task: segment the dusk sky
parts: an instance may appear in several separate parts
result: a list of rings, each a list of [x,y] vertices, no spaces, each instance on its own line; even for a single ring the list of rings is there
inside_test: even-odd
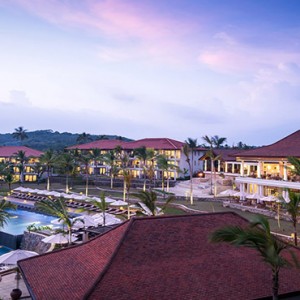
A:
[[[22,126],[28,130],[49,129],[65,132],[99,134],[114,134],[136,139],[147,137],[168,137],[183,141],[188,137],[197,138],[200,144],[202,135],[216,135],[227,137],[229,146],[242,140],[246,144],[259,145],[272,143],[300,128],[300,0],[88,0],[0,0],[0,89],[1,133],[13,132],[15,127]]]

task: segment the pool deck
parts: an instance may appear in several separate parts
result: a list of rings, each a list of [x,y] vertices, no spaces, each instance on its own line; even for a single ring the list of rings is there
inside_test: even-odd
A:
[[[16,277],[16,273],[15,272],[10,274],[1,276],[2,279],[0,283],[0,298],[4,300],[8,300],[11,299],[10,294],[12,290],[16,288],[17,284],[17,282],[15,278]],[[19,288],[22,292],[22,299],[32,299],[24,282],[22,278],[20,278],[19,281]]]

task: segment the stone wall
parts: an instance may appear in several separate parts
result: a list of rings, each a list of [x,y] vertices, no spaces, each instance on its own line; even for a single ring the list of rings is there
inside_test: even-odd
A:
[[[41,240],[47,236],[34,232],[30,232],[24,231],[24,233],[20,248],[25,250],[37,252],[37,253],[42,254],[51,250],[51,244],[42,242]]]

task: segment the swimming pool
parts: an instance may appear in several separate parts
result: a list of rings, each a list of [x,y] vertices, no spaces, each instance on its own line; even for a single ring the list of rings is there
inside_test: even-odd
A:
[[[18,235],[23,234],[24,230],[26,230],[27,226],[31,224],[35,223],[36,226],[53,226],[51,223],[52,220],[57,219],[54,217],[45,215],[38,213],[37,213],[30,211],[23,210],[17,209],[19,210],[8,210],[8,211],[12,216],[7,223],[8,224],[4,224],[4,228],[0,228],[0,232],[1,231],[14,235]]]
[[[12,249],[9,248],[4,246],[0,246],[0,255],[10,252]]]

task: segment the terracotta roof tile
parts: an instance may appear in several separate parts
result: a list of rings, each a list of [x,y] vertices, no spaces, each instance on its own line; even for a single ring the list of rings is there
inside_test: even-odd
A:
[[[289,156],[293,156],[298,157],[300,158],[300,130],[297,131],[278,141],[270,145],[250,150],[245,151],[240,153],[237,153],[233,156],[240,157],[270,157],[285,158]]]
[[[183,299],[253,299],[271,295],[272,278],[270,269],[262,260],[255,250],[244,248],[237,248],[227,244],[213,244],[208,242],[208,238],[212,231],[225,225],[235,225],[246,226],[249,222],[234,213],[217,213],[213,214],[186,215],[182,216],[133,219],[83,245],[20,261],[19,265],[32,294],[35,299]],[[280,278],[280,293],[286,293],[300,290],[300,282],[299,269],[281,269]],[[300,249],[292,248],[296,255],[300,258]]]
[[[19,151],[24,151],[27,157],[31,156],[36,157],[38,157],[43,154],[43,152],[24,146],[0,146],[0,157],[9,157],[13,156]]]

